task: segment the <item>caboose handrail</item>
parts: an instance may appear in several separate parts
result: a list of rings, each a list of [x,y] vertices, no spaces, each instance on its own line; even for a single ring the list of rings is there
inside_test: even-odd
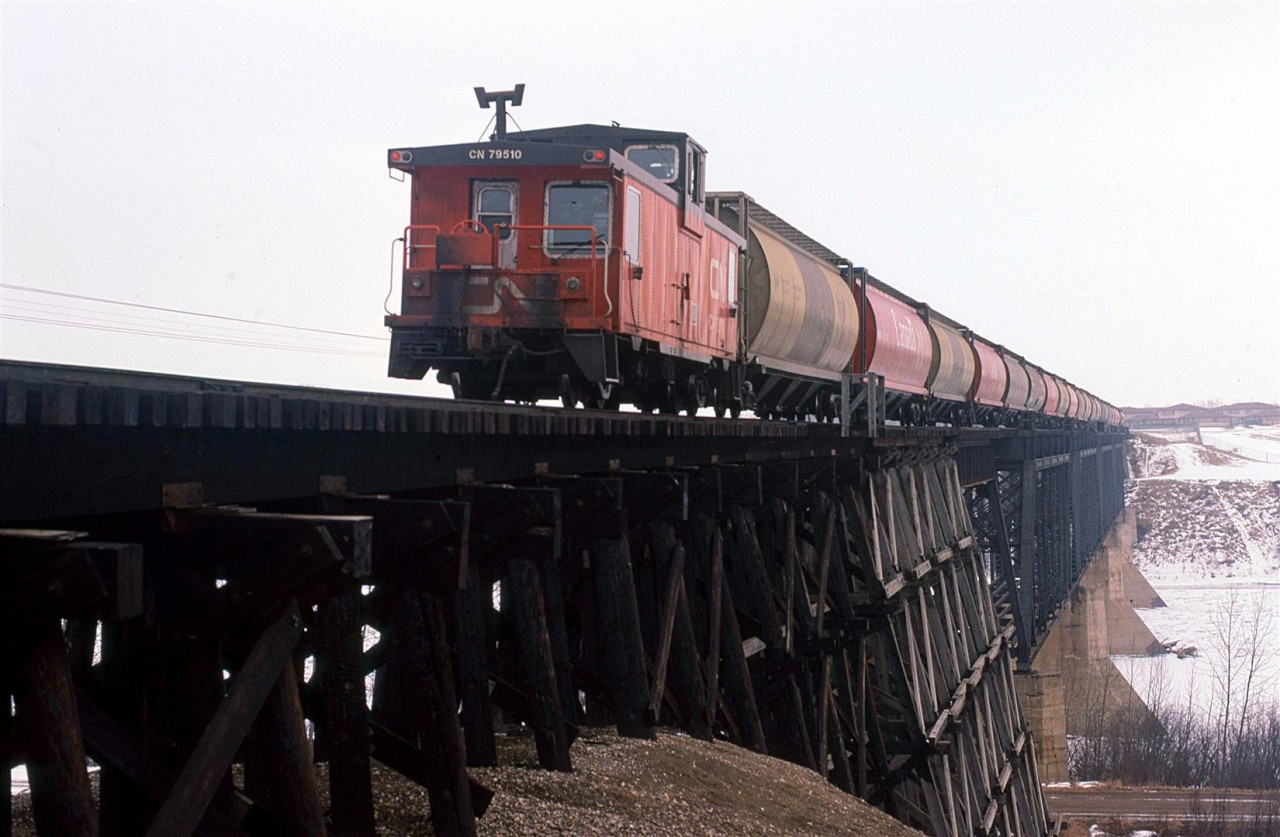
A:
[[[484,234],[490,232],[484,223],[476,219],[466,218],[455,223],[451,229],[450,234],[457,234],[462,231],[467,230],[476,234]]]
[[[596,228],[591,225],[518,225],[496,224],[494,228],[494,243],[495,259],[500,236],[496,234],[501,230],[524,231],[582,231],[591,233],[591,250],[592,270],[594,275],[596,262],[600,258],[597,254],[597,246],[601,241]]]
[[[401,239],[403,243],[402,254],[402,265],[404,269],[410,269],[410,258],[413,251],[424,249],[436,249],[437,244],[417,244],[411,243],[411,233],[416,230],[421,231],[432,231],[438,236],[442,230],[438,225],[428,224],[410,224],[405,227]]]
[[[498,264],[498,250],[501,237],[500,230],[523,231],[581,231],[590,233],[590,270],[592,281],[599,280],[607,308],[606,317],[613,313],[613,303],[608,291],[608,247],[593,225],[551,225],[547,224],[537,225],[533,224],[519,225],[495,224],[493,231],[493,264]],[[597,254],[597,247],[602,244],[606,245],[603,256]],[[597,261],[604,261],[604,271],[597,271]]]

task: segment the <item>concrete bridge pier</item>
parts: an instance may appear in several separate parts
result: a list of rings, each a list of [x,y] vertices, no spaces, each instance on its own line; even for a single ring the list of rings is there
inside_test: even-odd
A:
[[[1163,601],[1133,563],[1133,548],[1137,535],[1136,513],[1127,508],[1117,519],[1081,577],[1061,615],[1037,651],[1031,669],[1020,671],[1017,679],[1020,699],[1038,743],[1042,781],[1065,781],[1068,777],[1067,736],[1088,736],[1100,734],[1118,713],[1148,713],[1142,696],[1135,692],[1111,657],[1165,654],[1165,649],[1136,612],[1135,608],[1163,607]]]

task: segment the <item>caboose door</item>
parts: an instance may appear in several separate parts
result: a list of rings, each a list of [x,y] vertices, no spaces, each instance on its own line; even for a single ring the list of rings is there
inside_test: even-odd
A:
[[[472,218],[484,225],[491,233],[497,225],[512,226],[518,224],[518,182],[502,180],[473,181],[472,198]],[[497,269],[513,269],[517,267],[518,231],[506,230],[500,236]]]
[[[700,320],[699,299],[698,293],[700,284],[699,255],[698,241],[681,229],[678,233],[678,271],[675,290],[676,312],[675,322],[676,326],[675,336],[679,337],[682,341],[697,342],[697,328]]]

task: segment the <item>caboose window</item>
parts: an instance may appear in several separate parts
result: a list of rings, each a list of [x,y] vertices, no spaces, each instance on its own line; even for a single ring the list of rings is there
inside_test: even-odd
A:
[[[628,186],[627,191],[624,224],[624,253],[633,265],[641,265],[640,247],[641,234],[642,194],[636,189]]]
[[[737,300],[737,288],[738,253],[737,249],[731,247],[728,253],[727,280],[727,295],[729,306],[732,308],[736,306]]]
[[[627,159],[637,164],[649,174],[661,181],[671,183],[675,181],[678,173],[677,165],[678,157],[678,151],[674,145],[638,145],[626,147],[625,152]]]
[[[500,183],[487,182],[475,184],[473,196],[474,218],[484,225],[491,232],[497,224],[510,225],[514,224],[515,187],[514,183]]]
[[[609,185],[602,183],[551,184],[547,189],[547,226],[589,226],[594,228],[595,234],[603,243],[608,240],[610,208]],[[576,250],[587,256],[590,252],[593,234],[588,230],[547,230],[546,248],[552,255],[562,255]]]

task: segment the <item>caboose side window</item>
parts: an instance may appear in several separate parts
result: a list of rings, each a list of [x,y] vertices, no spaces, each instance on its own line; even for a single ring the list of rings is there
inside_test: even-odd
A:
[[[673,145],[634,145],[626,147],[625,152],[627,159],[639,166],[649,174],[657,179],[667,183],[674,183],[678,174],[678,149]]]
[[[610,222],[610,190],[608,185],[603,183],[563,183],[547,185],[546,224],[550,226],[574,226],[593,227],[595,236],[601,240],[601,244],[607,244]],[[593,236],[591,230],[547,230],[546,249],[552,255],[590,255]]]
[[[705,154],[690,150],[689,157],[689,175],[688,192],[695,204],[702,204],[704,200],[704,186],[703,181]]]
[[[629,186],[627,190],[624,225],[624,252],[632,265],[641,265],[641,228],[642,196],[639,190]]]
[[[727,295],[730,308],[734,308],[737,303],[737,290],[738,252],[736,248],[731,247],[728,253],[727,286]]]

